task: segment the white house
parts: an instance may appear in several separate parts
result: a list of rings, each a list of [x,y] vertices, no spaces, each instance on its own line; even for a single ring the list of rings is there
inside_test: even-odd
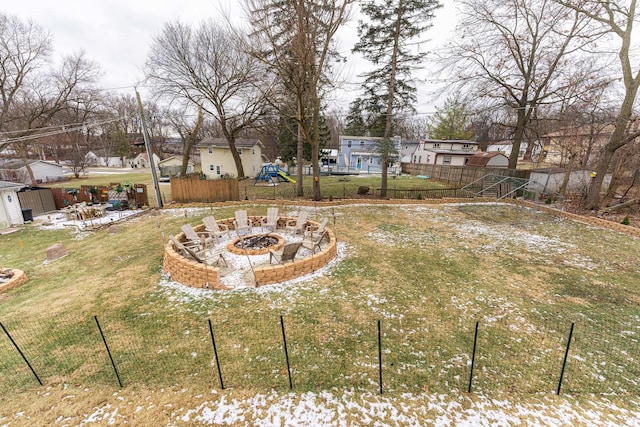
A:
[[[30,161],[29,165],[33,173],[36,183],[55,182],[61,181],[65,179],[62,165],[42,160]],[[32,184],[27,169],[22,160],[16,159],[0,160],[0,179],[13,182],[17,182],[27,184]]]
[[[4,229],[16,225],[24,224],[20,203],[17,194],[17,193],[24,185],[12,182],[0,181],[0,229]]]
[[[473,141],[461,140],[442,140],[420,139],[411,159],[411,163],[422,164],[440,165],[463,166],[475,153],[478,149],[478,143]]]
[[[513,141],[509,140],[501,140],[493,143],[489,143],[487,147],[487,152],[499,152],[503,154],[508,158],[510,157],[512,151],[513,145]],[[528,141],[522,141],[520,147],[518,155],[518,159],[523,159],[528,146]],[[541,148],[539,144],[534,144],[534,146],[532,149],[532,157],[535,158],[540,154]]]
[[[182,158],[178,156],[171,156],[167,158],[159,161],[157,165],[160,171],[160,176],[165,177],[178,176],[180,173],[182,165]],[[194,172],[194,166],[193,162],[189,161],[187,165],[186,173],[190,174]]]
[[[130,167],[135,168],[150,168],[150,163],[149,158],[146,152],[137,155],[129,161]],[[153,160],[156,170],[157,170],[160,162],[160,158],[153,152]]]
[[[406,141],[402,140],[400,144],[400,155],[402,163],[412,163],[413,155],[420,144],[419,141]]]
[[[237,177],[238,173],[232,154],[227,141],[223,138],[208,138],[201,141],[197,144],[200,154],[202,173],[209,179],[215,179],[225,177]],[[235,142],[236,149],[240,155],[241,161],[245,176],[250,177],[255,177],[261,170],[262,164],[269,161],[261,154],[264,146],[258,139],[237,139]]]
[[[112,155],[109,150],[103,149],[86,152],[88,153],[85,156],[85,160],[88,166],[111,167],[124,167],[126,163],[126,158],[121,157]]]

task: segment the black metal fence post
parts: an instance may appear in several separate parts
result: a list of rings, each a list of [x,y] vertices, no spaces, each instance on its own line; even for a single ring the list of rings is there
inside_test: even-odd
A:
[[[557,390],[557,395],[559,395],[561,390],[561,387],[565,370],[566,365],[570,348],[570,345],[573,333],[575,323],[573,322],[572,322],[568,339],[566,348],[562,367],[558,385]]]
[[[291,373],[289,359],[287,346],[285,330],[283,319],[283,318],[282,314],[280,317],[280,321],[283,339],[283,343],[287,368],[290,389],[293,389]]]
[[[109,357],[120,387],[121,387],[122,389],[123,385],[114,360],[111,353],[104,334],[101,327],[96,314],[95,314],[94,318],[98,328],[100,334],[107,351]]]
[[[31,371],[40,385],[42,386],[43,384],[39,377],[30,363],[20,348],[9,333],[2,323],[0,321],[0,326],[3,330],[20,355]]]
[[[221,389],[225,389],[219,361],[218,356],[212,325],[211,321],[212,320],[208,319],[209,330],[212,343],[217,371],[218,373],[221,386]]]
[[[477,339],[478,335],[479,323],[480,322],[476,321],[475,328],[473,347],[472,357],[468,388],[468,393],[471,393],[472,385],[473,374],[475,362],[475,357],[477,345]]]
[[[382,360],[382,347],[381,324],[381,320],[377,320],[378,342],[378,349],[379,371],[379,390],[380,394],[383,394],[383,383]]]

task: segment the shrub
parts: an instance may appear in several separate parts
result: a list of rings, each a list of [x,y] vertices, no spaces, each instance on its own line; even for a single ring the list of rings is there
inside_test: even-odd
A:
[[[630,221],[629,216],[625,216],[621,222],[621,224],[626,225],[630,225]]]

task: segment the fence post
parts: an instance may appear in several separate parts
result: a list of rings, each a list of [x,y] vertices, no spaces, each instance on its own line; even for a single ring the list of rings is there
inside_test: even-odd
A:
[[[571,341],[574,328],[574,322],[572,322],[568,339],[566,348],[562,367],[558,385],[557,390],[557,395],[559,395],[560,394],[562,382],[568,357],[570,346]]]
[[[118,383],[121,388],[123,387],[116,365],[109,348],[106,339],[104,335],[97,317],[97,315],[94,315],[94,318],[106,349],[109,357],[116,376],[117,378]]]
[[[479,326],[479,322],[477,321],[476,320],[475,329],[473,347],[471,365],[469,381],[468,389],[468,393],[471,393],[472,385],[473,374],[475,361],[475,357],[477,345],[478,330]]]
[[[378,349],[379,371],[379,390],[380,394],[383,394],[383,385],[382,358],[382,352],[381,329],[381,320],[377,320],[378,342]]]
[[[225,389],[222,376],[220,364],[219,362],[217,350],[213,332],[211,320],[209,319],[208,318],[208,323],[209,327],[210,335],[212,342],[215,360],[221,386],[221,389]]]
[[[2,323],[0,321],[0,326],[3,330],[12,343],[19,353],[22,358],[25,362],[33,374],[40,385],[42,386],[43,384],[39,377],[30,363],[26,357],[12,337]]]
[[[293,389],[291,373],[289,359],[287,346],[286,337],[283,319],[283,317],[281,314],[280,318],[281,328],[282,332],[284,349],[288,375],[290,389]]]

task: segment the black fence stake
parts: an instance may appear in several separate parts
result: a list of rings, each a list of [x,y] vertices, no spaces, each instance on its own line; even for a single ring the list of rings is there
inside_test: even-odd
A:
[[[479,326],[479,322],[477,321],[476,320],[473,348],[472,356],[470,373],[468,389],[468,393],[471,393],[472,385],[473,374],[475,361],[475,357],[477,345],[478,330]]]
[[[284,349],[288,375],[289,382],[289,386],[291,390],[293,389],[291,373],[289,359],[287,346],[285,330],[283,319],[283,317],[281,314],[280,319],[282,333]]]
[[[382,345],[381,324],[381,320],[377,320],[378,342],[378,348],[379,370],[379,390],[380,394],[383,394],[383,382],[382,359]]]
[[[116,365],[111,353],[105,337],[98,320],[97,315],[94,318],[106,349],[109,357],[120,387],[121,389],[123,386]]]
[[[43,384],[39,377],[30,363],[26,357],[12,337],[2,323],[0,321],[0,325],[5,333],[19,353],[22,358],[25,362],[33,374],[40,385],[42,386]]]
[[[208,323],[209,327],[210,335],[212,342],[215,360],[218,373],[221,386],[221,389],[225,389],[222,376],[220,364],[219,362],[217,350],[213,332],[211,320],[209,319],[208,318]]]
[[[557,389],[557,395],[560,395],[561,387],[567,361],[573,332],[575,323],[573,322],[572,322],[568,339],[566,348],[562,367],[559,381]]]

